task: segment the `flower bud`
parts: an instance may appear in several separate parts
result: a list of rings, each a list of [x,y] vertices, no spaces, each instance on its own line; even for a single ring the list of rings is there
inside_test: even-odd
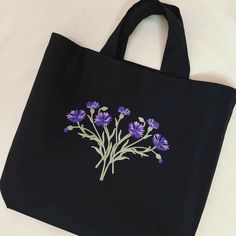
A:
[[[70,126],[67,127],[68,132],[69,131],[73,130],[74,127],[70,125]]]

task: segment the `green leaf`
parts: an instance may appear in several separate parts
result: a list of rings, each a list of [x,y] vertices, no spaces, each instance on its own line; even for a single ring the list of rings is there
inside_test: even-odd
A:
[[[108,110],[108,107],[104,106],[99,109],[100,111],[104,111]]]
[[[124,147],[125,149],[125,146],[129,143],[129,139],[127,140],[126,141],[123,145],[122,144],[121,151]]]
[[[96,137],[91,136],[89,139],[93,141],[94,141],[98,142]]]
[[[104,144],[105,140],[105,134],[103,130],[102,135],[102,141]]]
[[[111,144],[113,143],[109,143],[108,150],[107,149],[107,153],[109,156],[113,145]]]
[[[142,153],[140,153],[140,156],[143,157],[148,157],[149,155]]]
[[[113,162],[118,161],[125,160],[129,160],[131,159],[125,156],[120,156],[116,158],[115,158]]]
[[[122,129],[121,131],[120,129],[118,136],[118,140],[122,139],[121,138]]]
[[[111,140],[115,134],[115,131],[117,130],[114,129],[110,137]]]
[[[145,123],[145,121],[142,117],[138,117],[139,121],[143,123]]]
[[[99,155],[102,156],[102,152],[96,147],[95,146],[91,146],[91,148],[94,148]]]
[[[149,147],[143,150],[144,153],[150,152],[151,148],[152,147]]]
[[[142,157],[147,157],[150,155],[145,154],[145,152],[146,150],[141,151],[137,150],[135,147],[131,149],[133,153],[141,156]]]
[[[126,150],[134,154],[137,154],[135,150],[133,149],[128,149]]]

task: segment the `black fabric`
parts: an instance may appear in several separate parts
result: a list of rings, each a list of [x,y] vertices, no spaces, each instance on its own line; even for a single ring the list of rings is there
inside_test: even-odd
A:
[[[128,39],[129,36],[141,20],[151,15],[156,14],[163,14],[166,18],[169,25],[169,29],[167,42],[165,50],[161,67],[161,71],[180,76],[181,77],[188,78],[189,76],[190,69],[188,56],[185,37],[182,19],[178,9],[174,6],[166,4],[163,4],[157,1],[139,1],[131,7],[106,44],[101,51],[101,53],[120,59],[124,57],[124,55]],[[176,17],[179,19],[177,21]]]
[[[236,93],[234,88],[210,82],[194,81],[189,78],[189,64],[182,20],[178,8],[155,1],[140,1],[131,8],[102,50],[98,52],[82,47],[61,35],[56,33],[52,34],[10,150],[0,183],[1,192],[8,207],[81,236],[190,236],[195,234],[207,197],[218,159],[227,125],[235,103]],[[101,158],[92,145],[96,146],[96,141],[83,138],[77,133],[81,130],[70,130],[72,123],[65,117],[71,110],[82,109],[89,113],[87,101],[97,101],[113,117],[107,128],[110,133],[115,125],[115,119],[119,114],[118,107],[124,106],[130,109],[131,114],[123,108],[120,112],[127,112],[119,126],[123,134],[133,134],[131,130],[134,120],[142,124],[143,120],[137,117],[143,117],[146,123],[145,131],[153,124],[152,137],[142,140],[142,147],[157,145],[155,149],[161,156],[150,155],[142,157],[136,152],[124,154],[131,160],[120,160],[115,163],[115,173],[109,168],[102,182],[100,175],[103,167],[94,168]],[[161,69],[157,70],[122,60],[129,35],[141,20],[151,14],[165,14],[169,24],[169,35]],[[93,129],[87,116],[81,122],[86,128]],[[160,125],[157,130],[157,123],[147,122],[148,118],[154,118]],[[156,133],[163,135],[163,139],[153,139]],[[131,143],[142,138],[129,137]],[[97,127],[101,134],[106,128]],[[158,150],[167,148],[169,144],[169,150]],[[98,114],[98,107],[94,112]]]

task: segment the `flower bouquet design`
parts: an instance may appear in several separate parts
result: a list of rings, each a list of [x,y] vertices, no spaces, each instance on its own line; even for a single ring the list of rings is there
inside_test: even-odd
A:
[[[100,155],[100,159],[94,168],[98,168],[102,164],[101,170],[100,181],[103,181],[108,170],[111,167],[113,175],[115,171],[115,165],[118,161],[129,160],[128,154],[131,153],[141,157],[148,157],[151,155],[157,159],[160,164],[164,161],[161,156],[157,151],[167,151],[169,147],[168,141],[163,136],[158,133],[152,134],[151,133],[159,128],[159,124],[154,118],[150,118],[145,121],[144,118],[140,117],[135,121],[129,123],[127,133],[123,134],[123,132],[119,127],[120,122],[127,116],[131,116],[131,112],[129,108],[122,106],[118,107],[119,117],[114,119],[115,126],[111,132],[108,128],[114,118],[107,112],[108,107],[100,107],[99,103],[95,101],[87,102],[86,107],[89,109],[87,113],[85,110],[73,110],[67,114],[67,119],[75,125],[68,125],[64,130],[65,133],[73,130],[77,130],[79,136],[86,138],[94,142],[94,146],[90,146]],[[142,146],[142,141],[149,138],[152,139],[152,146]],[[87,117],[92,127],[84,127],[82,121]]]

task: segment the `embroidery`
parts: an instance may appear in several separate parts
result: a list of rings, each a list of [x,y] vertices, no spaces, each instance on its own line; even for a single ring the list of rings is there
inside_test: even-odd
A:
[[[68,125],[64,130],[65,133],[74,130],[78,131],[78,135],[84,138],[86,138],[95,143],[95,145],[91,146],[99,155],[100,159],[94,168],[98,168],[102,164],[99,181],[103,181],[108,170],[111,167],[113,175],[115,171],[115,163],[119,161],[129,160],[128,153],[135,154],[136,156],[145,157],[154,156],[158,161],[160,165],[163,161],[161,155],[156,151],[167,151],[169,147],[168,141],[163,136],[158,133],[152,134],[151,133],[159,128],[160,124],[154,119],[150,118],[145,121],[143,117],[138,117],[138,121],[129,122],[127,132],[124,136],[123,130],[119,129],[120,122],[126,117],[131,115],[131,112],[129,108],[122,106],[118,107],[119,116],[114,118],[115,126],[111,132],[107,127],[113,122],[113,118],[107,111],[109,107],[100,107],[99,103],[95,101],[89,101],[86,105],[88,112],[84,110],[73,110],[66,115],[67,119],[75,125]],[[152,136],[152,146],[145,147],[141,145],[142,141],[146,139],[151,139]],[[92,127],[86,127],[81,123],[87,117]]]

